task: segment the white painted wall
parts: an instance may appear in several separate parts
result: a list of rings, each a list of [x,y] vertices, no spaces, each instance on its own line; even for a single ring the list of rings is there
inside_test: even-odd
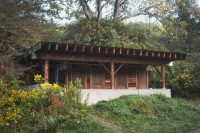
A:
[[[103,100],[107,100],[106,101],[114,99],[124,95],[145,95],[158,94],[162,94],[168,96],[166,97],[171,97],[171,89],[83,89],[82,92],[82,101],[85,101],[88,97],[87,103],[88,105],[95,104],[99,101]]]

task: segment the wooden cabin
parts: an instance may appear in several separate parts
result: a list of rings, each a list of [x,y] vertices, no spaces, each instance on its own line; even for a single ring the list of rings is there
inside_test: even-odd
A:
[[[67,87],[70,81],[74,81],[80,79],[85,90],[86,89],[144,89],[149,88],[148,81],[147,65],[161,66],[162,70],[162,83],[163,88],[166,88],[165,79],[165,74],[166,64],[172,61],[185,59],[186,54],[179,53],[159,51],[145,50],[122,48],[108,47],[88,45],[81,45],[64,43],[48,42],[40,42],[32,47],[26,51],[25,58],[27,62],[31,62],[30,64],[34,66],[35,70],[34,74],[38,73],[42,73],[44,77],[45,82],[56,83]],[[33,79],[29,79],[29,84],[30,82]]]

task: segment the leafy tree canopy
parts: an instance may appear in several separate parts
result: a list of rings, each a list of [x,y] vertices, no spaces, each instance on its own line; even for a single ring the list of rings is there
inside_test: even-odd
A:
[[[26,48],[29,47],[36,42],[40,40],[43,40],[50,39],[51,36],[53,40],[54,39],[56,38],[52,36],[50,35],[49,37],[49,31],[58,32],[54,29],[57,27],[51,23],[46,21],[48,20],[52,17],[58,17],[57,13],[61,10],[58,5],[57,5],[55,0],[33,0],[35,1],[29,0],[1,0],[0,3],[0,55],[10,55],[17,55],[21,54],[21,51]]]
[[[156,30],[157,31],[159,32],[160,28],[157,26],[153,26],[156,28],[150,28],[150,26],[146,24],[133,23],[125,24],[120,21],[116,20],[108,20],[104,19],[100,21],[100,25],[99,28],[96,28],[95,20],[91,21],[85,19],[80,20],[80,21],[67,25],[66,28],[64,35],[63,41],[68,42],[82,44],[99,45],[103,46],[122,47],[130,48],[147,49],[164,49],[164,45],[161,45],[153,44],[153,39],[150,39],[152,35],[152,38],[156,36],[157,35],[153,34]]]

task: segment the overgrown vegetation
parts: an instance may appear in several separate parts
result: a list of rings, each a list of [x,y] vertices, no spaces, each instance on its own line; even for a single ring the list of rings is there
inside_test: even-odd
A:
[[[68,90],[56,84],[42,83],[42,79],[41,75],[35,75],[35,81],[39,84],[38,89],[32,89],[26,90],[22,89],[17,86],[10,86],[12,81],[6,83],[2,80],[0,80],[0,132],[5,133],[17,133],[15,132],[23,133],[32,132],[30,133],[49,132],[47,133],[56,132],[94,132],[97,130],[107,132],[109,132],[109,130],[93,119],[88,115],[90,110],[84,103],[81,103],[81,91],[82,87],[79,80],[74,84],[71,83]]]
[[[194,130],[198,129],[200,125],[200,109],[199,102],[188,101],[181,99],[171,99],[166,97],[162,95],[153,95],[148,97],[146,96],[136,96],[123,96],[117,99],[109,101],[102,101],[94,105],[94,109],[93,114],[103,118],[113,122],[116,126],[121,128],[121,132],[128,133],[170,133],[174,132],[179,133],[187,133]]]
[[[44,84],[40,75],[35,77],[39,85],[38,89],[23,90],[20,85],[24,83],[17,78],[23,75],[25,68],[19,65],[19,57],[24,54],[24,50],[39,41],[62,41],[81,44],[146,49],[151,49],[183,52],[188,54],[186,61],[175,62],[173,67],[167,66],[167,88],[171,88],[173,97],[192,98],[200,98],[200,47],[199,43],[200,39],[199,35],[200,27],[199,7],[196,0],[144,0],[131,1],[123,0],[111,0],[107,1],[83,0],[36,0],[32,1],[28,0],[0,0],[0,102],[0,132],[86,132],[113,132],[113,130],[93,118],[96,116],[108,119],[118,126],[125,132],[188,132],[200,126],[199,103],[180,99],[169,99],[160,95],[156,95],[149,97],[132,96],[124,97],[108,102],[101,102],[94,106],[94,111],[81,103],[80,91],[81,87],[79,82],[76,84],[71,84],[68,91],[56,84]],[[161,87],[160,69],[155,69],[150,66],[149,71],[150,87],[157,88]],[[149,16],[149,23],[125,23],[122,21],[141,15]],[[54,19],[62,20],[61,13],[64,9],[67,13],[63,18],[72,19],[76,20],[62,27],[54,23]],[[153,17],[161,23],[159,25],[153,24],[150,21]],[[90,8],[91,4],[96,8]],[[17,73],[17,76],[12,75]]]
[[[186,133],[200,127],[200,107],[199,101],[188,101],[181,99],[168,98],[162,95],[142,96],[137,96],[133,95],[127,96],[123,96],[117,99],[109,101],[102,101],[92,106],[87,106],[83,101],[81,104],[81,91],[82,87],[79,80],[74,84],[71,83],[68,90],[56,84],[51,84],[43,83],[43,78],[39,75],[35,75],[34,79],[38,84],[38,88],[25,90],[21,89],[17,78],[12,78],[11,82],[7,82],[0,80],[0,103],[0,132],[5,133],[17,133],[30,132],[34,133],[45,132],[49,133],[54,132],[59,132],[61,133],[70,132],[93,133],[91,132],[103,133],[101,132],[110,133],[118,132],[131,133],[129,132],[138,133],[161,133],[159,132],[168,133],[174,132],[181,133]]]
[[[196,0],[183,0],[179,1],[167,0],[139,0],[135,1],[119,0],[112,0],[108,1],[98,0],[99,1],[92,0],[88,1],[82,0],[45,0],[47,1],[37,0],[33,1],[27,0],[19,0],[15,1],[1,0],[0,4],[0,77],[4,78],[8,75],[13,74],[23,77],[23,72],[28,69],[25,66],[19,65],[19,57],[24,54],[24,50],[39,41],[62,41],[80,44],[95,45],[101,45],[106,46],[161,50],[170,51],[183,52],[188,54],[188,59],[184,62],[176,63],[174,67],[167,67],[167,87],[173,89],[174,96],[185,97],[190,98],[199,97],[199,63],[200,65],[199,54],[200,49],[199,44],[200,39],[199,37],[200,23],[199,6]],[[159,73],[153,69],[148,69],[152,75],[150,75],[150,86],[154,88],[160,87],[160,77]],[[142,15],[149,16],[149,23],[125,23],[124,20],[136,17]],[[188,88],[184,85],[185,79],[180,78],[186,69],[191,77]],[[64,26],[60,26],[54,22],[55,19],[61,20],[65,18],[74,20]],[[159,24],[153,24],[156,19]],[[64,10],[67,12],[62,17],[62,15]],[[175,81],[180,81],[179,83],[175,83]],[[91,8],[92,5],[96,8]]]

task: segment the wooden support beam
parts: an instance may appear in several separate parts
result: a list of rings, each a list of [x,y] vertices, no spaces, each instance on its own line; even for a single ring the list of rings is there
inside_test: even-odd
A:
[[[156,66],[153,66],[157,73],[161,76],[162,76],[161,72],[159,70]]]
[[[59,78],[59,68],[58,64],[56,64],[55,71],[55,83],[58,83],[59,81],[58,82]]]
[[[122,64],[116,69],[114,74],[116,75],[116,74],[121,68],[124,64]]]
[[[87,67],[89,66],[85,65],[83,66],[84,70],[84,80],[83,87],[86,89],[88,89],[87,84],[87,79],[88,81],[87,77],[89,73],[87,71]]]
[[[65,68],[65,88],[68,89],[69,84],[68,81],[69,83],[68,74],[68,65],[66,70]]]
[[[68,80],[67,82],[68,82],[67,86],[68,84],[67,88],[69,88],[70,82],[72,82],[72,64],[67,64],[67,68],[68,78],[67,76]]]
[[[111,89],[112,89],[116,88],[114,87],[115,85],[114,81],[115,81],[114,67],[114,63],[112,61],[111,64]]]
[[[160,60],[156,60],[150,59],[149,60],[145,59],[139,59],[133,58],[135,59],[130,58],[120,57],[104,57],[96,56],[74,55],[67,55],[67,53],[64,57],[63,54],[56,54],[40,53],[42,54],[38,54],[37,59],[41,59],[45,60],[45,59],[49,60],[66,61],[76,61],[91,62],[108,63],[112,62],[116,63],[131,64],[149,64],[156,65],[167,64],[171,61]]]
[[[111,73],[109,69],[106,67],[104,63],[100,63],[109,74]]]
[[[164,64],[160,67],[162,67],[162,85],[163,89],[166,89],[166,74],[165,76],[166,70],[166,65]]]
[[[49,60],[44,60],[44,82],[47,83],[49,82]]]

